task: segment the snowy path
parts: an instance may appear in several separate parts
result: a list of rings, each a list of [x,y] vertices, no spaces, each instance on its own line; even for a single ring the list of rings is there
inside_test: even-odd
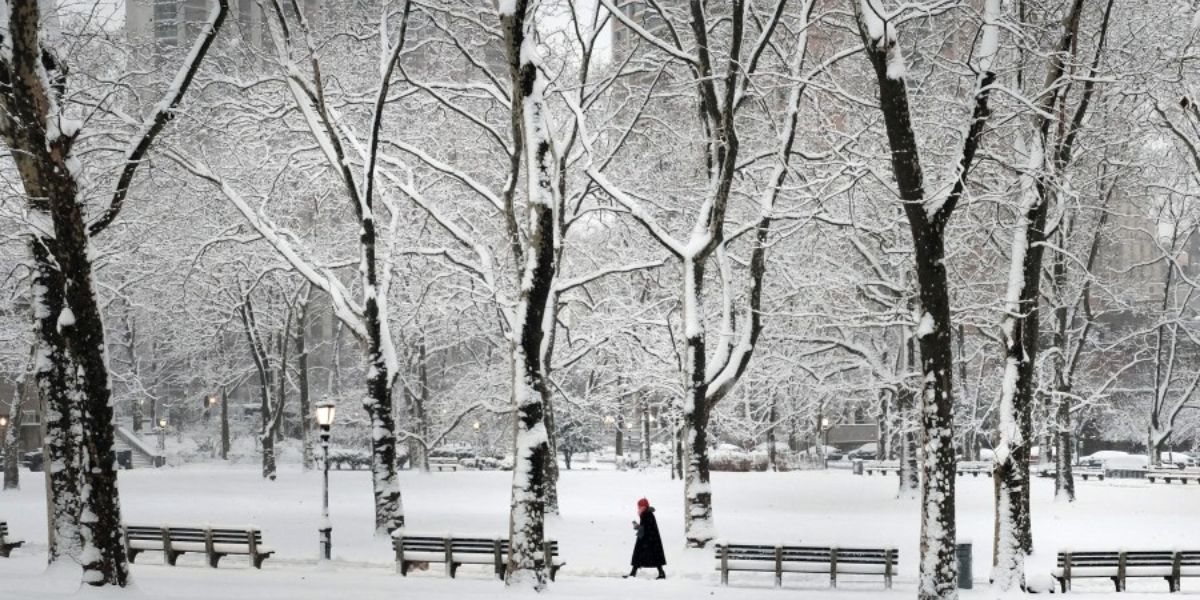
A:
[[[502,589],[483,567],[463,567],[458,580],[445,580],[439,568],[404,579],[392,572],[389,542],[372,537],[369,481],[366,472],[331,473],[335,567],[321,571],[315,564],[320,482],[318,475],[285,467],[277,482],[261,482],[254,467],[205,466],[121,472],[121,486],[127,522],[232,525],[253,524],[263,528],[265,542],[279,552],[260,573],[247,568],[239,557],[226,558],[220,571],[205,569],[200,556],[184,556],[178,568],[161,567],[159,555],[143,555],[133,573],[144,596],[185,600],[205,598],[341,598],[352,587],[355,599],[484,597]],[[571,471],[562,475],[563,517],[550,525],[568,564],[553,589],[557,596],[572,598],[620,598],[652,594],[656,597],[778,598],[768,575],[733,574],[734,588],[720,588],[710,553],[690,553],[682,549],[681,484],[662,472]],[[717,527],[722,537],[734,541],[893,545],[901,550],[900,578],[895,592],[885,593],[876,579],[845,583],[832,595],[819,577],[785,576],[788,598],[909,598],[914,592],[917,517],[915,502],[894,499],[894,478],[864,477],[838,472],[714,474]],[[1035,481],[1035,537],[1039,551],[1030,571],[1045,573],[1059,548],[1116,548],[1200,546],[1199,486],[1153,486],[1139,482],[1080,482],[1080,501],[1072,506],[1052,503],[1049,481]],[[509,472],[463,472],[426,475],[404,473],[402,480],[410,531],[423,533],[475,533],[493,535],[505,531]],[[60,598],[74,593],[73,577],[42,577],[45,543],[44,498],[38,477],[27,473],[20,493],[0,493],[0,519],[8,520],[13,535],[30,543],[8,560],[0,559],[0,600]],[[635,501],[645,495],[658,506],[672,579],[665,582],[621,580],[632,544],[631,520]],[[975,541],[975,577],[985,581],[990,560],[991,484],[987,478],[960,478],[959,528]],[[1167,586],[1161,580],[1131,581],[1130,590],[1155,592],[1147,596],[1162,598]],[[1184,580],[1184,592],[1200,590],[1200,580]],[[1102,581],[1076,587],[1104,591]],[[963,597],[987,597],[980,589]]]

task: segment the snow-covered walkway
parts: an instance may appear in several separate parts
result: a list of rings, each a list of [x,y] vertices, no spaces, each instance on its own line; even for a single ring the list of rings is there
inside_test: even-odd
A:
[[[218,571],[204,567],[202,556],[184,556],[176,568],[165,567],[153,552],[141,556],[133,574],[143,597],[175,599],[336,599],[431,598],[483,598],[503,589],[485,567],[462,567],[457,580],[445,579],[439,565],[404,579],[392,571],[390,543],[372,536],[369,480],[366,472],[333,472],[331,497],[335,560],[332,567],[316,566],[320,475],[286,466],[276,482],[263,482],[253,466],[204,465],[160,470],[134,470],[120,473],[126,522],[234,525],[253,524],[263,529],[265,542],[278,552],[260,572],[247,568],[243,557],[227,557]],[[682,548],[681,485],[664,471],[622,473],[599,470],[564,472],[561,487],[563,515],[549,526],[567,563],[552,591],[556,596],[570,598],[780,598],[768,575],[734,573],[731,588],[721,588],[710,553],[687,552]],[[786,597],[807,599],[912,598],[918,522],[915,500],[895,500],[895,479],[830,472],[714,474],[717,528],[722,538],[732,541],[894,546],[901,551],[900,580],[889,594],[878,579],[840,580],[837,592],[830,592],[823,577],[785,576]],[[1049,481],[1034,481],[1035,536],[1038,553],[1030,567],[1031,574],[1048,573],[1057,549],[1200,547],[1200,486],[1152,485],[1140,482],[1080,482],[1079,503],[1054,504]],[[501,471],[402,475],[409,531],[416,533],[503,534],[512,474]],[[0,600],[59,598],[75,593],[77,577],[67,573],[44,576],[45,495],[35,474],[25,473],[23,491],[0,494],[0,518],[8,521],[13,536],[29,542],[10,559],[0,559]],[[622,581],[634,537],[630,526],[636,500],[645,495],[656,505],[667,550],[670,581]],[[990,561],[991,485],[989,478],[960,477],[959,522],[961,537],[975,540],[975,576],[982,584]],[[1162,580],[1131,581],[1129,589],[1164,599],[1167,585]],[[1104,592],[1104,581],[1075,586],[1078,591]],[[1184,580],[1184,593],[1200,591],[1200,580]],[[979,588],[963,598],[987,598]]]

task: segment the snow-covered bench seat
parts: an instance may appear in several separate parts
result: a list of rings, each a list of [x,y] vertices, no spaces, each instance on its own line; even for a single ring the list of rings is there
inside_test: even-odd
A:
[[[871,475],[878,471],[881,475],[898,474],[900,470],[900,465],[898,461],[868,461],[863,463],[863,470],[867,475]]]
[[[491,565],[499,578],[504,578],[509,555],[509,540],[500,538],[430,536],[426,535],[410,535],[400,530],[393,535],[393,543],[397,571],[404,577],[415,563],[445,563],[448,576],[454,578],[459,566],[466,564]],[[547,556],[551,581],[555,580],[557,571],[565,565],[559,558],[557,541],[551,540],[544,543],[543,561]]]
[[[956,464],[956,472],[958,476],[963,476],[968,474],[977,477],[981,474],[991,477],[994,469],[994,463],[991,461],[963,461]]]
[[[229,527],[196,527],[128,525],[124,527],[127,558],[132,564],[138,554],[144,551],[162,551],[167,564],[175,566],[178,556],[187,553],[204,553],[211,567],[216,568],[221,558],[230,555],[247,555],[253,568],[261,569],[262,563],[273,554],[274,550],[262,545],[262,531],[252,527],[235,528]]]
[[[7,522],[4,521],[0,521],[0,557],[8,557],[13,549],[21,547],[25,542],[18,540],[10,540],[8,536],[8,529]]]
[[[431,457],[429,460],[429,466],[431,470],[442,471],[457,471],[460,465],[458,459],[453,457]]]
[[[1187,472],[1176,469],[1153,469],[1146,472],[1146,479],[1153,483],[1159,480],[1167,484],[1169,484],[1176,480],[1185,485],[1190,482],[1195,482],[1200,483],[1200,472],[1191,471]]]
[[[1089,578],[1107,578],[1113,580],[1117,592],[1125,591],[1127,578],[1161,577],[1167,581],[1171,592],[1179,591],[1182,577],[1200,577],[1200,550],[1192,551],[1066,551],[1057,554],[1058,567],[1052,574],[1058,580],[1064,593],[1070,590],[1072,579]]]
[[[890,548],[875,549],[751,544],[731,544],[720,543],[715,546],[715,555],[723,586],[727,584],[730,571],[771,572],[775,574],[776,587],[782,586],[782,573],[805,573],[830,574],[830,587],[836,587],[838,574],[865,575],[876,575],[884,577],[885,587],[890,589],[899,557],[898,549]]]

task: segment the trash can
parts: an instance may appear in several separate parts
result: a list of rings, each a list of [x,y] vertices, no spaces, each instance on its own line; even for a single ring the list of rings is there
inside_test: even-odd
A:
[[[121,450],[115,450],[115,457],[118,468],[128,470],[133,468],[132,457],[132,450],[128,449]]]
[[[969,541],[959,541],[956,546],[956,558],[958,569],[958,589],[973,589],[972,558],[972,543]]]
[[[860,459],[855,459],[852,463],[852,473],[855,475],[864,475],[864,461]]]
[[[23,455],[23,462],[31,472],[41,472],[43,469],[43,453],[40,451],[35,451],[31,452],[28,452]]]

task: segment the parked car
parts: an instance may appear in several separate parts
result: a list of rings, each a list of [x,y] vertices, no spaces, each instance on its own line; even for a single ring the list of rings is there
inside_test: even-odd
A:
[[[1147,456],[1143,455],[1134,455],[1121,451],[1100,451],[1080,458],[1079,464],[1084,467],[1106,469],[1145,469],[1149,463]]]
[[[1164,467],[1172,466],[1180,469],[1184,469],[1197,466],[1197,458],[1193,456],[1179,452],[1165,451],[1160,454],[1161,461]]]
[[[851,460],[876,460],[878,452],[878,447],[876,443],[867,443],[852,450],[847,453],[846,457]]]

